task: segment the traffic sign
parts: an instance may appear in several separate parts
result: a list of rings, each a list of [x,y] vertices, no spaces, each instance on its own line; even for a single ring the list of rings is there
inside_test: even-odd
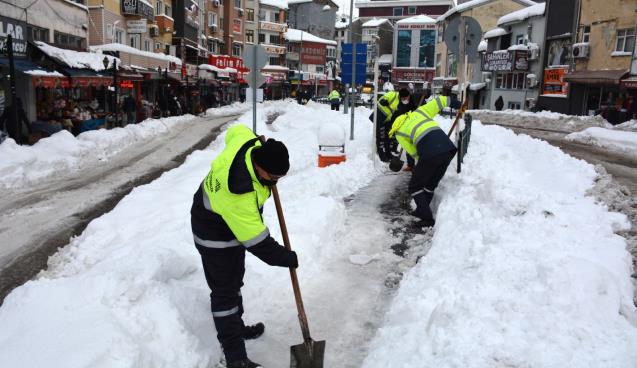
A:
[[[475,61],[478,56],[477,49],[481,39],[482,35],[481,27],[477,20],[471,17],[464,16],[462,17],[456,17],[450,21],[445,29],[443,37],[449,51],[457,55],[460,55],[460,32],[464,32],[465,49],[464,52],[470,62]],[[465,29],[461,29],[464,21]]]
[[[259,45],[251,45],[246,48],[244,56],[244,66],[250,69],[250,71],[247,76],[246,81],[251,88],[257,88],[263,84],[267,79],[261,74],[260,69],[266,65],[268,61],[267,53],[263,47]]]
[[[344,43],[342,48],[341,71],[341,79],[343,83],[350,84],[352,83],[352,64],[353,54],[352,52],[353,48],[351,43]],[[367,44],[356,44],[356,71],[355,84],[364,84],[366,79],[367,51]]]

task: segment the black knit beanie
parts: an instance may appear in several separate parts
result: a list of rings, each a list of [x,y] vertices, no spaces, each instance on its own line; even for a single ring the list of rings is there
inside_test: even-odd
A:
[[[260,147],[253,148],[253,156],[256,164],[266,171],[267,173],[275,175],[284,175],[288,172],[290,165],[288,151],[283,143],[270,138]]]
[[[402,88],[399,90],[399,94],[400,98],[408,97],[410,95],[409,90],[406,89],[406,88]]]

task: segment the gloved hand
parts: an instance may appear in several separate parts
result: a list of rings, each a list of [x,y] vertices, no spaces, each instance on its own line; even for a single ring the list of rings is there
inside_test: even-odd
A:
[[[291,261],[289,265],[290,268],[294,268],[294,269],[298,268],[299,264],[298,263],[298,257],[295,251],[290,251],[291,255]]]
[[[389,102],[385,99],[380,99],[379,102],[380,105],[385,106],[389,106]]]
[[[392,154],[392,157],[390,161],[389,168],[394,172],[399,172],[402,168],[404,163],[400,158],[400,156],[393,156]]]

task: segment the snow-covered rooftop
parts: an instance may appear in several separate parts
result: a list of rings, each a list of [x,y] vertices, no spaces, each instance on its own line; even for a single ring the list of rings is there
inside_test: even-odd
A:
[[[508,33],[505,29],[498,27],[495,28],[490,30],[485,33],[484,36],[485,39],[502,36],[502,35],[506,35]]]
[[[89,47],[91,51],[119,51],[155,59],[160,60],[171,62],[181,65],[181,59],[176,57],[160,53],[157,53],[140,50],[123,44],[117,43],[111,43],[109,44],[97,45]]]
[[[238,71],[234,68],[226,67],[224,68],[220,68],[213,65],[207,64],[200,64],[197,69],[204,70],[215,72],[238,73],[236,72]]]
[[[341,17],[342,18],[338,18],[335,23],[335,28],[337,29],[341,29],[346,28],[349,24],[349,20],[350,19]]]
[[[91,69],[95,71],[100,71],[106,69],[103,62],[105,55],[100,53],[88,52],[82,52],[58,48],[40,41],[35,41],[36,46],[43,52],[50,57],[57,60],[62,63],[67,65],[72,68],[85,69]],[[118,66],[121,62],[118,58],[111,56],[105,56],[108,58],[109,62],[108,66],[112,65],[114,59],[116,61]]]
[[[388,19],[380,18],[374,18],[370,20],[369,20],[362,24],[362,27],[377,27],[389,21]]]
[[[439,17],[438,17],[437,21],[441,21],[454,14],[458,12],[462,12],[482,5],[491,2],[495,0],[473,0],[461,4],[454,7],[450,9],[445,13]],[[534,1],[530,0],[512,0],[526,6],[531,6],[538,4]]]
[[[378,59],[378,63],[392,63],[393,59],[393,55],[391,54],[382,54]]]
[[[398,24],[429,24],[436,23],[436,20],[423,14],[422,14],[420,15],[419,15],[403,19],[396,22]]]
[[[266,5],[276,7],[282,9],[288,9],[288,0],[260,0],[259,3],[263,5]]]
[[[488,42],[482,39],[477,49],[478,52],[486,51],[488,47]]]
[[[505,15],[499,18],[497,24],[498,26],[509,23],[514,23],[519,22],[531,17],[543,15],[545,11],[545,3],[538,3],[538,4],[527,7]]]
[[[337,45],[336,41],[324,39],[303,31],[296,29],[288,28],[288,30],[285,34],[285,39],[289,41],[298,42],[302,41],[313,42],[328,44],[333,45]]]

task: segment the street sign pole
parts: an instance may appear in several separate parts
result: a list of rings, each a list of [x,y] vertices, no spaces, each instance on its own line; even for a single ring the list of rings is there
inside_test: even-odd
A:
[[[6,40],[6,44],[7,52],[9,63],[10,86],[11,102],[12,107],[10,117],[10,123],[14,128],[16,133],[15,140],[19,145],[23,144],[22,139],[22,131],[21,126],[18,120],[18,109],[16,88],[15,79],[15,72],[14,61],[13,44],[12,35],[8,33]]]
[[[350,94],[350,103],[352,103],[351,108],[351,121],[350,140],[354,140],[354,117],[355,113],[356,79],[356,54],[357,52],[356,47],[357,43],[352,43],[352,71],[351,84],[353,88],[352,94]]]
[[[248,83],[252,89],[253,125],[253,133],[257,133],[256,125],[257,119],[257,88],[265,81],[259,71],[268,63],[267,54],[264,48],[259,45],[253,45],[247,47],[244,54],[245,66],[250,69],[250,72],[247,79]]]
[[[252,100],[253,110],[253,131],[256,136],[257,130],[256,128],[257,120],[257,72],[253,72],[252,75],[253,86],[252,88],[253,102]],[[257,65],[257,54],[256,49],[254,53],[253,51],[253,56],[252,65],[255,66]],[[254,68],[250,70],[254,70]]]

